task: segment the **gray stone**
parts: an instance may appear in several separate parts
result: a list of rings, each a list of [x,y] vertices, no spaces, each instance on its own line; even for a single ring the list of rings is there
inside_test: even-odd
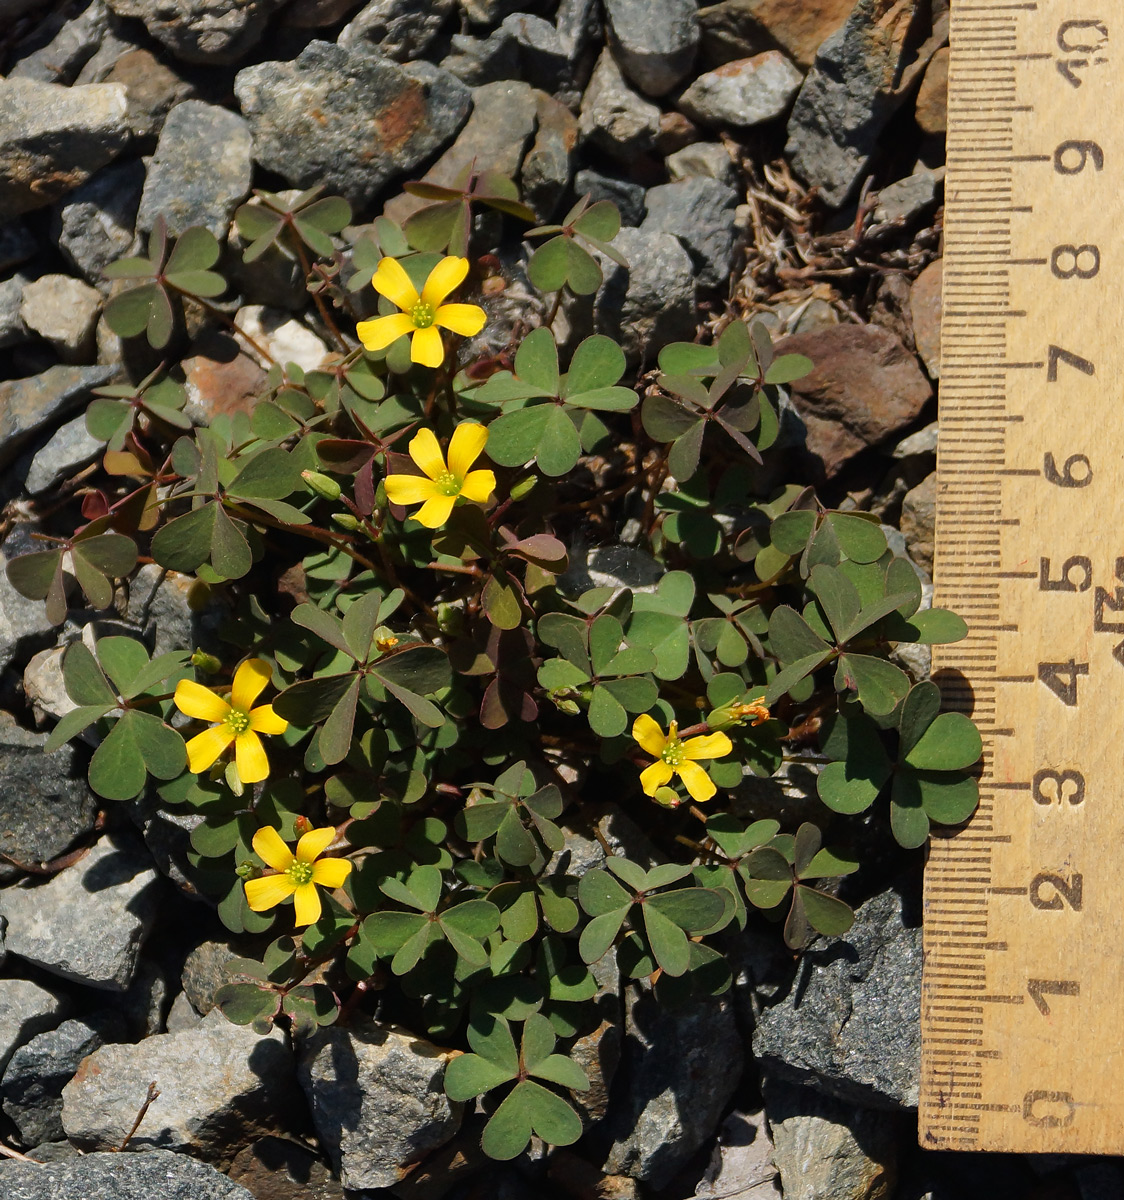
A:
[[[455,6],[455,0],[381,0],[371,0],[351,20],[340,33],[337,41],[341,46],[377,53],[400,62],[408,62],[422,56]]]
[[[660,1006],[651,992],[644,990],[626,1008],[626,1033],[619,1073],[628,1085],[608,1119],[612,1144],[603,1169],[610,1174],[622,1174],[659,1183],[671,1179],[716,1130],[722,1114],[739,1081],[744,1053],[732,1003],[728,997],[693,1000],[675,1010]]]
[[[303,1131],[305,1107],[295,1080],[292,1057],[278,1028],[261,1037],[246,1026],[233,1025],[215,1010],[194,1028],[183,1033],[155,1035],[135,1044],[106,1045],[88,1058],[63,1090],[63,1124],[68,1137],[85,1151],[118,1146],[131,1127],[150,1082],[155,1082],[161,1094],[132,1140],[133,1145],[186,1151],[224,1166],[245,1143],[266,1134]]]
[[[574,152],[579,136],[577,119],[567,107],[543,91],[536,89],[534,93],[537,124],[533,143],[524,156],[520,174],[523,198],[544,221],[555,215],[571,181]]]
[[[64,1017],[69,1006],[67,1000],[31,981],[17,978],[0,979],[0,1074],[4,1070],[13,1052],[36,1036],[56,1027]],[[0,928],[5,923],[0,917]]]
[[[96,347],[94,333],[102,305],[102,295],[87,283],[67,275],[52,274],[42,276],[26,284],[22,294],[20,315],[25,326],[51,344],[63,360],[69,363],[88,363],[94,358]]]
[[[225,942],[208,940],[201,943],[190,952],[185,961],[181,977],[183,993],[197,1013],[205,1016],[215,1007],[214,996],[217,989],[230,981],[230,977],[225,969],[227,964],[239,956],[239,952]]]
[[[126,52],[117,57],[105,78],[106,82],[123,84],[129,91],[126,118],[133,136],[133,150],[149,155],[153,150],[167,115],[174,105],[196,97],[193,86],[147,50],[126,47]]]
[[[477,25],[493,26],[519,10],[539,6],[531,0],[459,0],[461,10],[470,22]]]
[[[6,1200],[150,1200],[153,1196],[165,1200],[254,1200],[253,1194],[212,1167],[187,1156],[159,1150],[146,1153],[98,1153],[40,1165],[0,1158],[0,1187]]]
[[[455,34],[451,40],[452,52],[441,61],[441,67],[470,87],[515,77],[520,73],[520,50],[510,30],[502,26],[484,38],[463,34]]]
[[[935,457],[937,449],[939,425],[934,421],[900,441],[895,447],[892,453],[894,459],[904,460],[924,457],[926,461],[935,464]]]
[[[618,206],[623,226],[637,227],[641,224],[646,213],[646,188],[626,180],[606,175],[593,169],[585,168],[577,172],[574,181],[575,193],[580,196],[588,194],[593,204],[601,200],[609,200]]]
[[[171,109],[166,119],[153,157],[149,163],[137,218],[138,229],[150,231],[157,216],[163,216],[171,234],[176,236],[192,225],[204,225],[220,240],[225,237],[233,212],[249,193],[252,171],[250,130],[244,118],[224,108],[189,99]]]
[[[574,43],[561,34],[555,25],[541,17],[524,12],[517,12],[505,18],[500,29],[510,36],[518,49],[521,66],[520,75],[549,91],[556,92],[576,84],[575,69],[581,65],[576,59]]]
[[[656,96],[665,95],[688,74],[693,62],[699,39],[697,0],[661,0],[657,5],[645,0],[604,0],[609,43],[626,76],[645,93]]]
[[[38,495],[51,490],[76,470],[94,461],[103,451],[104,443],[87,432],[84,416],[78,416],[61,426],[35,455],[25,481],[25,487],[29,494]]]
[[[672,181],[698,176],[713,178],[724,184],[733,185],[737,173],[729,152],[723,144],[715,142],[696,142],[668,155],[665,161]]]
[[[37,251],[37,241],[25,223],[19,219],[0,224],[0,271],[4,271],[31,258]]]
[[[737,204],[737,194],[727,185],[703,176],[693,177],[648,189],[646,197],[647,216],[640,228],[640,233],[662,233],[675,235],[688,251],[695,266],[697,282],[704,287],[727,287],[732,266],[735,244],[734,212]]]
[[[64,255],[91,284],[105,284],[103,271],[112,262],[128,253],[133,243],[137,212],[145,179],[144,165],[136,159],[106,167],[74,192],[59,208],[54,224],[54,233],[60,249]]]
[[[597,294],[595,308],[597,331],[617,338],[630,361],[635,364],[669,341],[692,338],[695,326],[694,270],[689,254],[672,234],[623,228],[613,243],[630,265],[626,268],[607,261],[601,263],[606,277]]]
[[[173,650],[193,649],[198,645],[212,646],[221,616],[221,604],[213,604],[201,609],[193,606],[192,593],[199,591],[195,578],[171,571],[165,571],[156,564],[144,564],[131,581],[127,614],[128,620],[143,629],[146,639],[152,639],[154,655]]]
[[[67,852],[93,829],[97,805],[84,779],[84,770],[72,746],[67,745],[48,757],[43,753],[46,734],[33,733],[20,727],[8,714],[0,714],[0,850],[18,863],[33,865],[51,860]],[[0,883],[16,878],[21,872],[10,862],[0,858]],[[9,929],[9,950],[17,949]]]
[[[29,341],[32,335],[22,320],[21,311],[23,291],[29,281],[27,277],[18,273],[7,279],[0,282],[0,350]]]
[[[191,1003],[184,992],[179,992],[173,1001],[168,1011],[165,1024],[165,1031],[169,1034],[175,1034],[189,1031],[197,1028],[202,1019]]]
[[[143,19],[148,32],[184,62],[211,64],[233,64],[260,41],[270,17],[286,4],[289,0],[107,0],[110,6],[119,16]]]
[[[787,111],[803,82],[803,75],[782,53],[773,50],[748,58],[731,62],[698,77],[678,100],[678,108],[700,124],[719,127],[750,127],[777,118]]]
[[[65,1021],[55,1029],[38,1035],[14,1052],[0,1082],[0,1097],[4,1113],[15,1125],[23,1146],[34,1146],[41,1142],[62,1140],[65,1136],[62,1124],[62,1090],[76,1072],[83,1058],[97,1050],[103,1043],[102,1034],[86,1022],[74,1019]]]
[[[49,42],[15,63],[8,75],[9,78],[32,79],[50,83],[72,84],[82,67],[96,51],[107,29],[108,20],[104,0],[90,0],[84,10],[69,20],[62,21],[57,31]]]
[[[102,990],[125,992],[135,976],[140,945],[157,916],[158,878],[147,853],[130,835],[110,834],[103,837],[85,856],[38,887],[12,886],[0,892],[0,912],[8,918],[7,945],[10,952],[62,977]]]
[[[936,206],[939,189],[943,186],[944,170],[937,171],[923,170],[888,185],[878,193],[878,202],[873,216],[876,223],[898,222],[904,224],[922,216]]]
[[[0,79],[0,221],[47,205],[76,187],[119,154],[128,140],[125,88],[111,83],[69,87],[32,80]]]
[[[766,1080],[765,1109],[774,1142],[774,1159],[786,1200],[889,1200],[895,1186],[898,1131],[895,1123],[883,1114],[856,1108],[806,1088]]]
[[[72,366],[56,365],[33,377],[0,382],[0,468],[8,466],[16,457],[31,436],[67,418],[84,405],[91,390],[109,381],[115,372],[115,367],[107,365],[89,366]]]
[[[402,66],[385,58],[314,40],[292,62],[265,62],[245,69],[236,76],[235,91],[253,134],[255,159],[263,166],[278,173],[293,186],[306,187],[321,183],[363,208],[389,180],[413,169],[451,141],[464,123],[471,105],[470,92],[457,78],[425,61]]]
[[[807,1084],[851,1103],[891,1110],[917,1107],[919,1080],[920,1028],[921,930],[919,924],[906,924],[899,894],[888,890],[859,907],[853,927],[845,936],[827,943],[820,938],[804,955],[789,994],[762,1014],[754,1034],[753,1053],[767,1075]]]
[[[300,1048],[298,1075],[310,1102],[315,1128],[346,1189],[386,1188],[399,1182],[409,1167],[451,1139],[460,1127],[463,1106],[448,1100],[441,1086],[448,1052],[423,1040],[367,1021],[346,1028],[328,1027],[316,1031]]]
[[[695,1190],[697,1200],[780,1200],[780,1192],[773,1157],[774,1148],[763,1113],[748,1115],[735,1110],[723,1123],[710,1162]]]
[[[583,98],[579,119],[581,136],[598,149],[627,161],[653,150],[660,123],[660,110],[629,87],[612,55],[605,49],[599,58]]]
[[[45,604],[31,601],[17,592],[8,580],[6,567],[10,555],[0,551],[0,669],[7,668],[17,656],[22,657],[55,643],[56,629],[46,617]],[[0,714],[0,730],[19,729],[17,723],[7,714]],[[0,862],[0,879],[4,878],[4,867]],[[20,549],[39,549],[38,544]]]

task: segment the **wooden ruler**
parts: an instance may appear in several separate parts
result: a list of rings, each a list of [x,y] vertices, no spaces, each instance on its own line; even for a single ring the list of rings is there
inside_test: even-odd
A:
[[[971,714],[982,728],[985,748],[980,811],[957,836],[934,839],[926,871],[920,1141],[926,1147],[1034,1152],[1124,1152],[1124,558],[1124,89],[1124,5],[1117,0],[953,0],[938,484],[936,581],[939,603],[960,612],[972,626],[968,639],[935,655],[935,675],[949,705]]]

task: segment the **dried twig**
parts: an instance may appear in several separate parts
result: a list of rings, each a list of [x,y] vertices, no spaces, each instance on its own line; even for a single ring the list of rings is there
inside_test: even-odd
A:
[[[149,1108],[161,1094],[157,1087],[156,1082],[152,1081],[148,1085],[146,1097],[131,1128],[115,1152],[123,1152],[141,1124]]]
[[[23,1162],[30,1163],[36,1165],[45,1165],[38,1160],[33,1159],[22,1153],[0,1143],[0,1156],[6,1157]]]

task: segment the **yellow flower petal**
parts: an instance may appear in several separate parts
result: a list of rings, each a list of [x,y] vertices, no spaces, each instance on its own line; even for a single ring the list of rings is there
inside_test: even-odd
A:
[[[392,504],[405,505],[421,503],[441,494],[432,479],[408,475],[392,475],[386,477],[384,483],[387,496]]]
[[[249,714],[250,722],[250,729],[258,733],[273,735],[283,734],[288,729],[288,722],[276,714],[271,705],[264,705],[250,710]]]
[[[294,855],[273,826],[264,826],[254,833],[252,845],[255,852],[269,866],[279,871],[284,871],[294,862]]]
[[[377,352],[385,349],[404,335],[414,331],[413,322],[405,312],[376,318],[357,323],[356,334],[365,349],[371,352]]]
[[[340,888],[352,870],[352,863],[345,859],[335,858],[321,859],[314,864],[312,879],[314,883],[330,889]]]
[[[176,686],[174,700],[177,708],[190,717],[213,722],[222,721],[230,711],[230,704],[210,690],[196,682],[182,679]]]
[[[244,887],[247,901],[251,909],[256,912],[265,911],[281,903],[295,892],[296,888],[286,875],[274,875],[246,881]]]
[[[459,479],[463,480],[484,448],[488,435],[486,427],[476,422],[463,422],[455,428],[448,447],[448,460],[449,470]]]
[[[251,658],[242,663],[236,670],[233,680],[230,702],[233,707],[247,714],[253,706],[254,702],[271,679],[272,669],[269,663],[259,658]]]
[[[459,494],[469,500],[479,503],[485,503],[495,490],[496,482],[494,473],[489,470],[477,470],[469,473],[464,479]]]
[[[435,309],[442,305],[446,297],[462,282],[468,273],[469,263],[466,258],[455,256],[446,256],[431,271],[423,287],[421,298],[422,302],[431,306]]]
[[[302,835],[297,845],[296,852],[296,859],[302,862],[310,863],[320,856],[336,837],[336,830],[334,826],[329,826],[311,830]]]
[[[731,753],[733,749],[732,742],[724,732],[716,732],[705,735],[689,738],[683,744],[683,753],[687,760],[712,759],[720,758]]]
[[[694,800],[701,803],[710,800],[715,794],[717,790],[716,786],[704,769],[695,762],[689,760],[684,762],[676,769],[676,773],[680,776],[688,792]]]
[[[644,793],[653,797],[659,788],[671,780],[674,770],[660,758],[640,773],[640,780]]]
[[[435,529],[443,525],[449,518],[455,503],[455,497],[439,495],[430,499],[412,516],[426,528]]]
[[[234,739],[234,733],[226,724],[220,724],[210,728],[190,739],[186,746],[190,771],[196,774],[201,774],[209,769]]]
[[[438,328],[434,326],[415,330],[411,343],[411,361],[421,365],[433,368],[439,367],[443,361],[445,356],[444,346]]]
[[[306,926],[315,923],[320,917],[322,909],[321,900],[314,884],[310,882],[297,887],[294,892],[295,916],[295,924],[299,926]]]
[[[446,463],[437,439],[432,430],[422,427],[413,437],[408,448],[410,457],[419,468],[433,481],[447,471]]]
[[[474,336],[482,330],[486,322],[486,313],[481,307],[469,304],[446,304],[437,309],[434,318],[435,324],[463,336],[470,337]]]
[[[645,752],[658,759],[667,745],[667,738],[656,721],[649,714],[642,714],[635,719],[632,729],[632,736]]]
[[[384,257],[380,261],[372,279],[373,288],[401,309],[407,312],[418,304],[420,298],[406,271],[397,259],[390,257]]]
[[[267,777],[269,772],[269,762],[261,740],[255,732],[248,730],[235,738],[235,747],[236,765],[240,779],[247,784],[261,781]]]

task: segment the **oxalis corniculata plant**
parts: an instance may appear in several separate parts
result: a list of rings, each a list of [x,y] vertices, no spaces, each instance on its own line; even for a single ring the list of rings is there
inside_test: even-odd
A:
[[[755,471],[779,434],[779,388],[811,369],[800,355],[775,357],[766,328],[731,315],[713,344],[669,343],[637,387],[614,340],[593,334],[560,355],[553,328],[564,296],[595,293],[621,221],[611,203],[580,201],[559,225],[530,229],[529,281],[543,294],[544,324],[518,328],[503,354],[474,359],[465,344],[487,320],[471,297],[502,282],[472,252],[470,234],[479,205],[531,222],[510,180],[486,171],[448,189],[410,185],[432,203],[400,227],[384,217],[347,240],[347,202],[308,191],[291,203],[265,191],[236,214],[246,263],[297,260],[336,357],[315,372],[278,362],[254,411],[192,424],[176,366],[187,314],[233,322],[218,302],[227,289],[213,235],[193,227],[172,244],[158,225],[145,256],[115,263],[107,321],[124,338],[144,336],[168,361],[139,384],[102,388],[87,411],[88,430],[106,443],[102,486],[81,489],[79,528],[8,564],[11,583],[62,622],[72,601],[104,609],[140,561],[195,576],[195,597],[223,606],[222,653],[195,648],[152,657],[140,639],[113,635],[66,650],[63,673],[73,707],[50,734],[48,752],[79,736],[91,745],[89,784],[104,799],[128,801],[149,790],[161,804],[198,815],[191,837],[194,881],[234,933],[277,931],[262,960],[237,959],[217,1001],[229,1019],[265,1031],[278,1019],[300,1034],[372,1009],[455,1049],[444,1082],[453,1101],[485,1097],[485,1152],[510,1159],[536,1134],[556,1146],[575,1142],[583,1127],[571,1099],[590,1085],[566,1048],[596,1026],[594,965],[613,953],[622,975],[672,1005],[731,986],[722,948],[731,930],[773,920],[789,947],[848,930],[853,915],[828,882],[857,870],[873,807],[903,847],[921,847],[932,823],[959,824],[975,809],[979,733],[966,717],[942,712],[934,684],[913,681],[889,658],[895,643],[957,641],[966,626],[947,610],[921,611],[920,580],[867,513],[827,511],[799,484],[758,495]],[[583,525],[613,541],[627,518],[637,544],[664,569],[654,589],[566,589],[567,541]],[[819,794],[842,849],[826,849],[815,823],[782,830],[753,783],[807,750],[806,730],[819,728]],[[661,861],[647,867],[610,846],[595,824],[610,797],[647,833]],[[604,861],[579,871],[561,824],[600,840]],[[373,280],[380,314],[363,321],[355,306]]]

